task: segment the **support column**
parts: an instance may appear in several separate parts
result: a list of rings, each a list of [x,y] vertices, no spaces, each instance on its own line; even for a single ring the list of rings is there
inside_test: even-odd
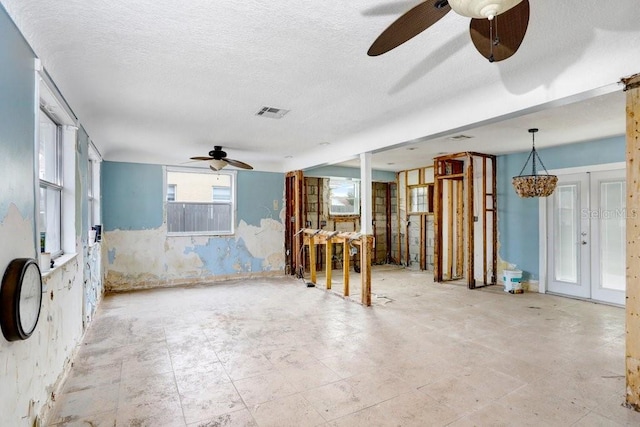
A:
[[[360,164],[361,186],[360,190],[361,216],[361,234],[366,235],[373,235],[372,216],[372,176],[371,163],[372,153],[362,153],[360,156]]]
[[[640,412],[640,73],[628,78],[622,79],[627,93],[626,112],[626,193],[626,206],[627,210],[626,229],[627,244],[626,249],[626,389],[626,403],[635,410]]]

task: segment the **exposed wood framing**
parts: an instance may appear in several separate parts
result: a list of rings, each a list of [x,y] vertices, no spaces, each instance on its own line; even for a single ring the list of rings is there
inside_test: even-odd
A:
[[[475,288],[475,280],[474,276],[475,266],[475,258],[474,254],[475,242],[474,224],[475,226],[474,209],[474,165],[473,156],[468,156],[469,162],[467,169],[467,207],[468,211],[467,216],[467,254],[467,284],[469,289]]]
[[[360,247],[361,291],[361,303],[366,306],[371,306],[371,256],[374,246],[374,237],[353,232],[343,232],[309,229],[304,229],[302,233],[304,236],[304,244],[309,246],[309,254],[315,253],[316,250],[315,245],[324,245],[328,258],[332,251],[332,244],[343,244],[343,277],[344,281],[343,296],[349,296],[349,276],[350,258],[349,246],[353,244]],[[327,262],[325,267],[326,277],[326,288],[331,290],[332,262]],[[310,263],[312,283],[316,284],[316,269],[314,263]]]
[[[477,287],[475,277],[475,250],[482,250],[483,285],[496,284],[497,252],[497,238],[496,161],[495,156],[473,152],[463,152],[434,158],[434,225],[435,231],[434,252],[434,280],[438,282],[459,278],[464,275],[470,289]],[[481,199],[475,200],[474,189],[474,162],[479,158],[481,162],[481,182],[476,184],[481,186]],[[482,226],[482,232],[478,237],[482,236],[482,248],[476,248],[476,226]],[[474,214],[474,206],[477,202],[480,208],[478,217]],[[457,166],[462,159],[466,169],[462,170]],[[443,266],[444,260],[443,251],[447,251],[447,263]],[[491,173],[489,174],[487,162],[491,160]],[[444,203],[445,193],[448,197],[448,203]],[[456,267],[453,272],[452,265],[454,258]],[[453,226],[454,207],[456,219]],[[490,223],[488,218],[490,214],[492,217]],[[445,215],[448,221],[444,225]],[[490,204],[487,197],[491,197]]]
[[[350,264],[350,243],[346,239],[343,243],[343,284],[344,288],[343,289],[343,293],[345,297],[350,295],[349,281],[350,275],[349,276]]]
[[[451,182],[451,184],[456,186],[457,191],[456,202],[456,263],[455,280],[464,276],[464,264],[465,260],[464,241],[464,182],[458,179]]]
[[[373,236],[366,236],[362,236],[361,240],[360,251],[361,258],[360,262],[361,270],[361,303],[366,306],[371,306],[371,253],[373,249]]]
[[[442,248],[442,240],[443,236],[442,231],[442,218],[443,214],[442,205],[442,198],[444,181],[439,178],[441,168],[441,164],[436,162],[434,165],[434,222],[434,281],[439,282],[443,282],[442,256],[441,254]]]
[[[447,276],[449,280],[454,279],[454,271],[453,267],[454,259],[454,198],[454,181],[449,181],[447,187],[448,187],[447,224]]]
[[[640,412],[640,74],[633,76],[622,80],[627,93],[626,100],[626,183],[626,206],[628,215],[626,221],[627,244],[626,251],[626,381],[627,388],[626,401],[628,405]]]
[[[296,274],[297,270],[303,266],[301,251],[303,246],[303,236],[298,232],[303,228],[304,212],[304,192],[303,194],[304,179],[302,171],[293,171],[286,174],[285,179],[286,214],[285,235],[286,265],[289,274]]]

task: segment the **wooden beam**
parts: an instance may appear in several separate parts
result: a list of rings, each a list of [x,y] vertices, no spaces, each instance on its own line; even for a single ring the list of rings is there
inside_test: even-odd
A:
[[[369,235],[361,237],[363,242],[360,248],[361,260],[360,264],[361,272],[361,301],[364,306],[371,306],[371,253],[373,246],[373,237]]]
[[[454,208],[454,185],[457,189],[457,184],[453,181],[448,181],[448,189],[447,212],[447,266],[446,270],[448,275],[448,280],[453,280],[454,276],[454,270],[453,266],[454,260],[454,246],[457,239],[454,239],[454,219],[455,215]]]
[[[442,267],[442,231],[442,188],[444,183],[445,182],[439,179],[438,180],[441,168],[440,162],[434,160],[434,196],[433,201],[434,219],[434,282],[442,282],[443,278]]]
[[[627,241],[626,254],[626,394],[627,405],[640,412],[640,74],[626,78],[622,79],[627,93],[626,102],[626,210],[628,214],[626,221],[626,235]]]
[[[460,277],[464,275],[465,250],[464,245],[464,220],[465,216],[464,203],[464,181],[455,181],[457,191],[456,202],[456,273],[456,277]]]
[[[333,244],[331,240],[327,240],[326,245],[326,250],[325,248],[326,254],[326,289],[331,289],[332,285],[332,270]]]
[[[350,293],[349,285],[350,263],[350,245],[347,239],[343,243],[343,294],[346,298]]]
[[[467,168],[467,205],[466,207],[468,223],[467,232],[467,241],[468,245],[467,254],[468,261],[467,262],[467,283],[469,289],[475,289],[474,249],[475,251],[474,237],[474,229],[475,225],[474,218],[474,161],[472,156],[469,156],[469,164]]]
[[[315,236],[311,235],[308,239],[310,264],[310,274],[311,278],[310,279],[312,283],[316,284],[317,280],[316,263],[315,264],[316,256],[316,249]]]
[[[487,283],[487,272],[488,268],[487,261],[487,196],[487,158],[482,158],[482,215],[483,249],[483,284],[486,285]]]

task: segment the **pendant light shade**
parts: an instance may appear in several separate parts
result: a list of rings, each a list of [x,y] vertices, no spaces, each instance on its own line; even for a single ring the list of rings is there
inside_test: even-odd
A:
[[[556,187],[558,178],[554,175],[550,175],[544,166],[535,148],[535,134],[539,129],[533,128],[528,130],[532,135],[532,150],[518,176],[512,178],[512,183],[516,192],[519,196],[524,198],[537,197],[546,197],[552,194]],[[530,160],[532,161],[532,171],[531,175],[522,175]],[[539,162],[544,171],[544,174],[537,174],[536,162]]]
[[[496,16],[507,11],[521,2],[523,0],[449,0],[448,3],[455,12],[463,16],[480,19],[492,19]]]

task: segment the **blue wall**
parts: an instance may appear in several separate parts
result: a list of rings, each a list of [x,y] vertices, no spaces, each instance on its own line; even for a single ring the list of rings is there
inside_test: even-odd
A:
[[[33,219],[35,190],[34,175],[34,133],[35,113],[34,99],[35,93],[34,54],[5,12],[0,7],[0,170],[2,174],[2,190],[0,194],[0,219],[6,217],[8,206],[12,203],[17,206],[23,217]]]
[[[269,218],[279,220],[279,214],[283,204],[285,179],[284,174],[278,173],[239,171],[237,175],[237,204],[238,220],[243,220],[250,225],[259,226],[262,218]]]
[[[163,223],[164,195],[163,178],[163,166],[157,165],[103,161],[102,166],[102,202],[104,231],[123,230],[142,230],[159,228]],[[259,226],[261,219],[268,217],[279,221],[280,208],[282,208],[284,191],[284,174],[278,173],[238,171],[237,178],[237,212],[236,225],[242,220],[251,225]]]
[[[500,246],[499,254],[502,259],[517,266],[525,272],[525,280],[530,278],[538,281],[539,271],[539,202],[537,198],[520,198],[515,192],[511,184],[512,177],[518,175],[526,160],[529,152],[498,156],[497,162],[498,210],[498,225]],[[619,162],[625,161],[625,137],[620,137],[567,145],[551,148],[538,150],[539,154],[547,169],[558,169]],[[528,168],[529,174],[531,165],[529,163]]]
[[[159,228],[163,223],[164,194],[163,183],[163,169],[161,165],[156,165],[103,161],[101,169],[101,186],[103,223],[105,231],[122,230],[141,230]]]
[[[304,171],[304,177],[338,177],[360,179],[361,176],[359,168],[354,168],[338,166],[322,166],[324,167],[312,168]],[[376,182],[394,182],[396,178],[396,173],[387,171],[372,170],[372,180]]]

